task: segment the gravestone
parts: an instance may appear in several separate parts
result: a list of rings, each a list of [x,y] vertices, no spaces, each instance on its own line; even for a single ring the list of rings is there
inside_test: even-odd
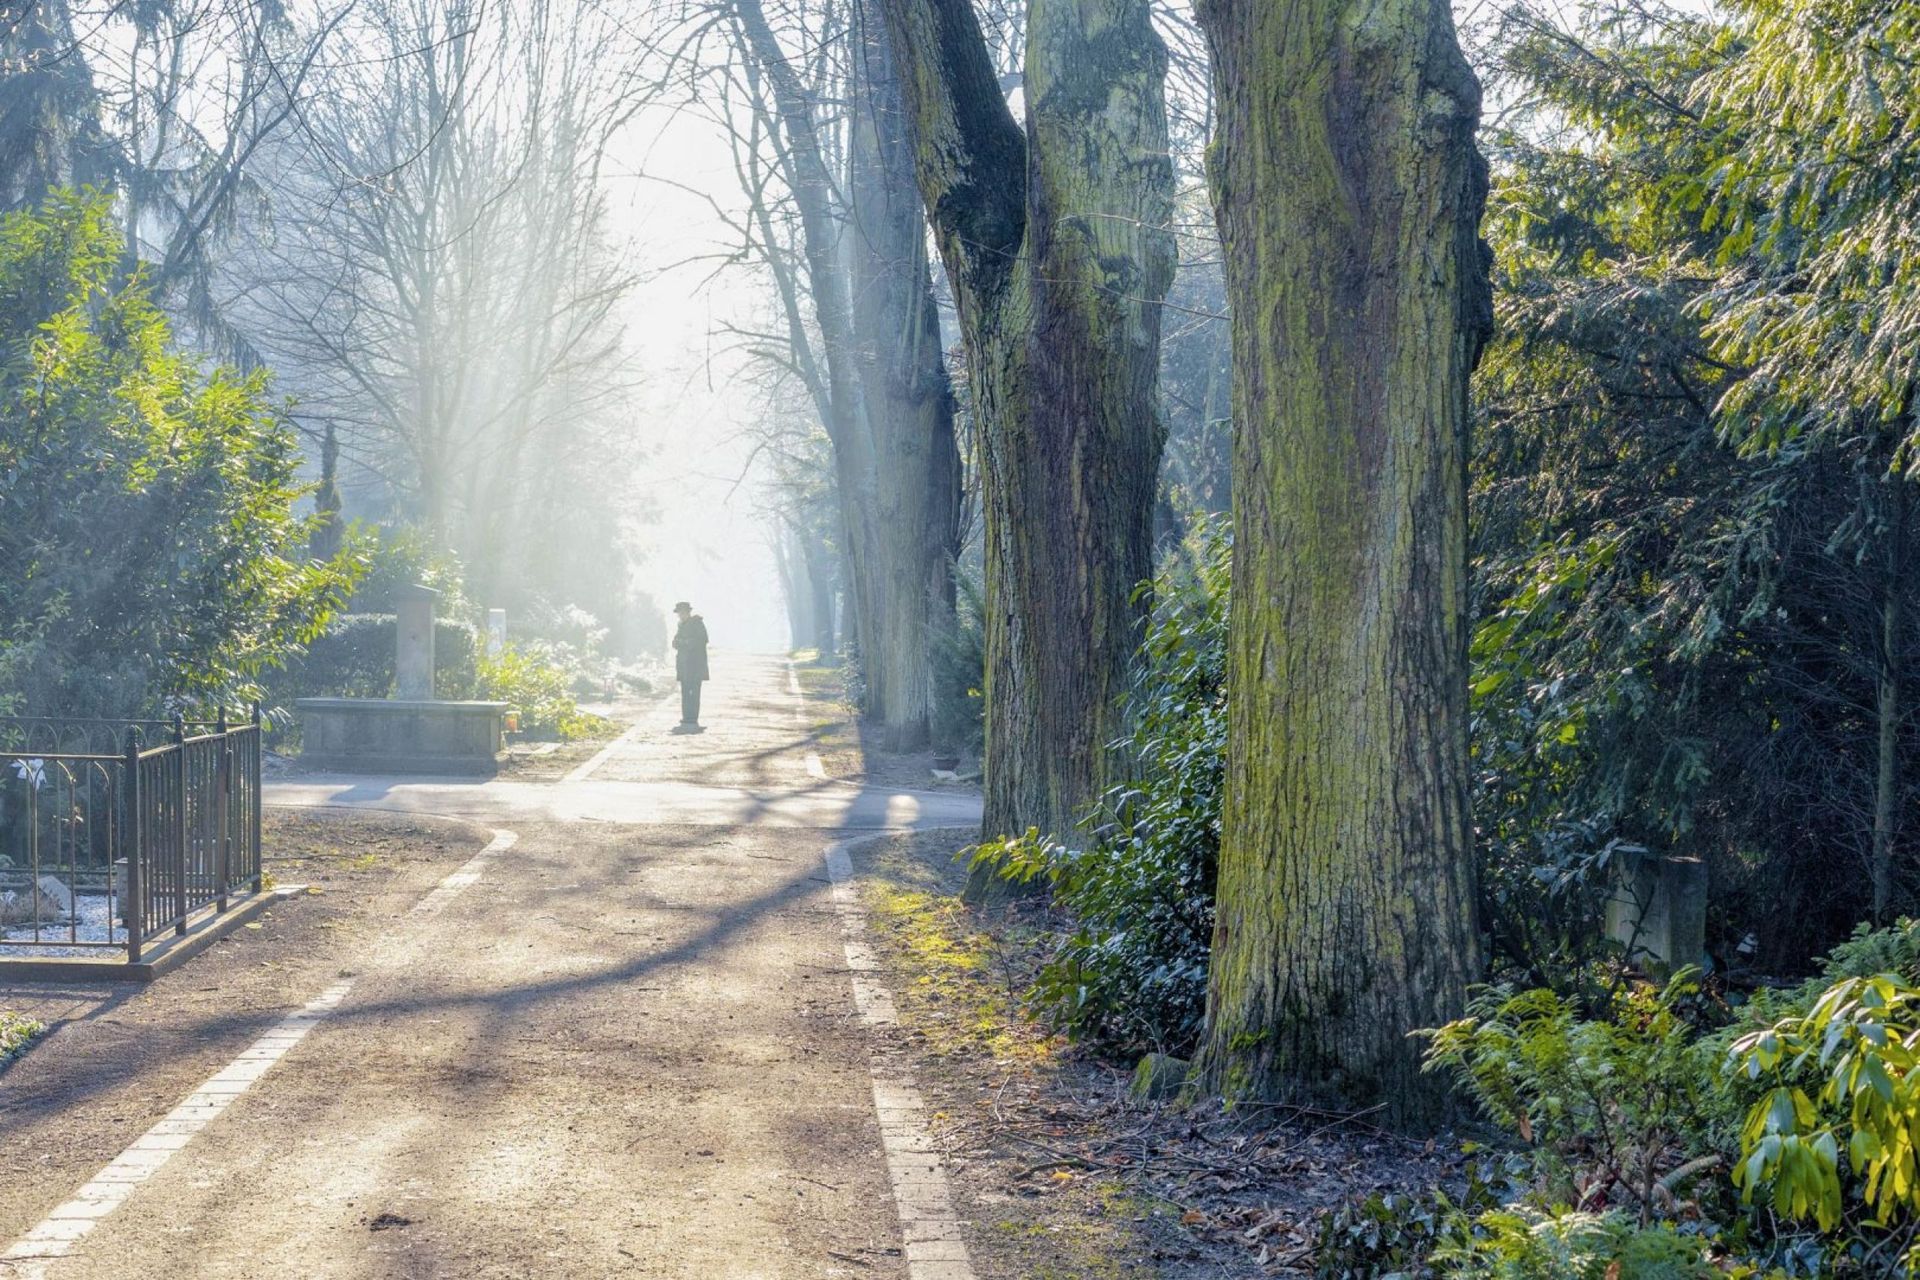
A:
[[[487,618],[486,652],[489,657],[497,657],[506,647],[507,639],[505,610],[500,608],[489,608]]]
[[[1607,936],[1620,943],[1629,961],[1662,977],[1682,967],[1701,963],[1705,952],[1707,877],[1706,863],[1697,858],[1663,857],[1647,852],[1620,851],[1612,859],[1612,886],[1606,905]]]
[[[57,913],[64,919],[73,915],[75,907],[74,895],[65,883],[53,875],[41,875],[35,884],[43,897],[54,906]]]
[[[396,601],[396,699],[403,701],[428,701],[434,699],[434,615],[439,591],[415,583],[398,589]]]
[[[1145,1100],[1165,1100],[1178,1094],[1184,1086],[1190,1073],[1190,1062],[1163,1053],[1151,1052],[1140,1058],[1128,1090],[1134,1098]]]

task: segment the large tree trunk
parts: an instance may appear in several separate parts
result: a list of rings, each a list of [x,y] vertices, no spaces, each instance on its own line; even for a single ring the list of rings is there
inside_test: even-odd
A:
[[[808,532],[802,542],[806,578],[812,598],[810,613],[814,630],[812,640],[821,661],[829,661],[836,651],[838,642],[836,627],[836,582],[833,557],[830,550],[817,535]]]
[[[1465,486],[1468,377],[1491,323],[1487,264],[1476,232],[1487,184],[1473,141],[1480,93],[1459,49],[1446,0],[1205,0],[1200,15],[1213,52],[1220,120],[1211,173],[1233,315],[1235,548],[1227,789],[1202,1077],[1228,1094],[1384,1105],[1403,1124],[1429,1119],[1440,1100],[1407,1033],[1457,1015],[1479,964],[1468,806]]]
[[[912,122],[918,180],[955,295],[968,359],[981,456],[986,565],[986,721],[984,834],[1070,831],[1099,792],[1103,746],[1118,733],[1118,695],[1148,604],[1134,592],[1150,574],[1154,486],[1164,434],[1156,406],[1161,303],[1172,276],[1171,175],[1164,108],[1165,50],[1152,28],[1147,0],[1034,0],[1028,14],[1025,136],[1008,111],[969,0],[883,0]]]
[[[879,14],[858,7],[850,159],[848,248],[854,333],[859,347],[862,421],[874,470],[870,526],[875,533],[867,552],[875,588],[863,672],[889,750],[920,750],[931,738],[934,637],[950,625],[954,606],[953,561],[960,551],[961,469],[954,433],[954,411],[932,285],[925,214],[919,200],[899,85]]]
[[[885,742],[894,749],[916,749],[928,741],[933,687],[931,637],[952,615],[951,560],[957,551],[960,471],[953,435],[953,417],[925,248],[925,220],[916,200],[897,83],[880,42],[857,41],[849,209],[837,197],[813,103],[757,0],[733,0],[747,48],[770,85],[783,146],[779,162],[800,221],[807,290],[825,368],[815,394],[833,449],[851,633],[863,676],[862,712],[882,725]],[[796,344],[805,340],[805,327],[794,319]]]

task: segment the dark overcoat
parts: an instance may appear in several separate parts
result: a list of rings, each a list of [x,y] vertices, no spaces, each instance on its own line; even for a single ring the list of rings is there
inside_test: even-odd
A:
[[[696,614],[690,615],[679,623],[672,643],[676,651],[676,677],[679,682],[696,682],[709,680],[708,655],[708,635],[703,619]]]

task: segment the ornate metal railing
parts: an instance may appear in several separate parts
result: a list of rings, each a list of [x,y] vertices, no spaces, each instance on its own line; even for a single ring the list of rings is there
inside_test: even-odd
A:
[[[15,754],[42,754],[118,755],[124,752],[129,742],[137,740],[152,744],[168,742],[177,734],[196,735],[225,730],[225,720],[129,720],[41,717],[0,717],[0,752]]]
[[[121,949],[136,963],[151,940],[169,930],[182,934],[198,912],[225,911],[234,896],[260,891],[261,733],[257,708],[248,723],[143,723],[0,719],[0,956],[13,948]],[[162,740],[156,746],[143,745],[149,732]]]

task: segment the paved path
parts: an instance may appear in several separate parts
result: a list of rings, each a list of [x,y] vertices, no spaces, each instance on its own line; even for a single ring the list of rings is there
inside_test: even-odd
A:
[[[874,1026],[885,1021],[850,893],[828,891],[847,864],[824,855],[854,828],[974,823],[978,803],[956,793],[872,793],[809,775],[806,728],[782,661],[733,657],[707,695],[711,734],[678,736],[647,725],[560,784],[311,779],[273,784],[275,804],[354,806],[465,817],[501,831],[492,845],[389,926],[366,953],[194,1090],[155,1109],[147,1133],[87,1182],[23,1190],[44,1200],[43,1221],[12,1244],[0,1275],[308,1277],[486,1276],[871,1277],[959,1280],[972,1276],[945,1203],[944,1176],[920,1135],[910,1079],[874,1068]]]

